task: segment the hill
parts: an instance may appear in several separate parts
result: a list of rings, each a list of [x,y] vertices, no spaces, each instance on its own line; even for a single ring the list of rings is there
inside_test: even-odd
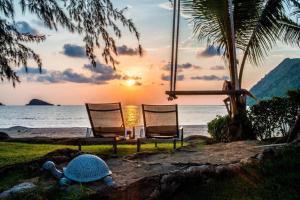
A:
[[[300,58],[290,59],[291,58],[286,58],[276,67],[263,78],[254,85],[250,90],[259,100],[269,99],[275,96],[281,97],[285,96],[288,90],[300,88]],[[248,101],[248,105],[252,105],[255,104],[255,101],[249,98]]]
[[[33,99],[27,104],[25,105],[29,106],[33,105],[37,106],[38,104],[38,106],[43,105],[51,105],[51,106],[54,104],[51,104],[42,100],[37,99]]]

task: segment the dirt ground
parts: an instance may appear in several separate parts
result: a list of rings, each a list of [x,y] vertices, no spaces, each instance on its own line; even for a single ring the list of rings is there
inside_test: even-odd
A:
[[[214,144],[210,145],[205,145],[201,150],[197,149],[197,142],[188,147],[184,147],[173,152],[157,153],[143,153],[129,156],[122,158],[108,159],[106,161],[112,172],[114,180],[117,182],[118,186],[124,186],[134,182],[145,177],[166,173],[175,170],[183,169],[190,165],[199,165],[208,163],[213,164],[223,164],[236,163],[243,159],[252,157],[262,152],[264,148],[259,146],[258,141],[238,141],[238,142]]]
[[[110,156],[98,155],[104,159],[112,172],[112,176],[118,187],[116,188],[126,188],[128,187],[135,188],[133,194],[136,194],[140,187],[139,182],[148,178],[155,177],[175,171],[187,169],[191,166],[199,166],[205,164],[219,165],[224,164],[238,163],[242,160],[252,157],[262,152],[266,148],[260,145],[258,141],[241,141],[229,143],[208,144],[204,145],[204,140],[200,138],[195,138],[188,141],[188,145],[171,152],[164,152],[160,151],[156,152],[143,152],[125,156]],[[51,185],[55,185],[58,181],[48,172],[41,170],[41,167],[44,162],[49,159],[54,161],[57,165],[59,169],[67,165],[70,160],[82,153],[76,150],[62,149],[48,154],[42,158],[23,165],[17,165],[13,168],[9,167],[0,171],[3,176],[9,172],[13,172],[21,168],[26,168],[33,176],[29,179],[19,180],[15,183],[31,182],[45,189],[46,189]],[[95,191],[101,192],[106,186],[100,179],[100,181],[89,183],[86,186]],[[79,184],[75,184],[71,187],[79,187]],[[157,184],[155,181],[151,184]],[[146,185],[151,183],[145,182]]]

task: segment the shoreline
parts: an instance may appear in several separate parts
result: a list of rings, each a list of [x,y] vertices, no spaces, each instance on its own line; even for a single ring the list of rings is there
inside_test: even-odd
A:
[[[59,138],[71,138],[86,137],[87,129],[91,127],[72,127],[42,128],[32,128],[21,126],[12,126],[14,127],[6,128],[0,128],[0,132],[3,132],[7,134],[12,138],[27,138],[38,137]],[[184,131],[184,137],[186,137],[194,135],[200,135],[210,137],[210,136],[207,132],[207,125],[183,125]],[[142,126],[136,126],[136,137],[138,137],[142,134],[143,134]],[[129,127],[128,130],[132,130]]]

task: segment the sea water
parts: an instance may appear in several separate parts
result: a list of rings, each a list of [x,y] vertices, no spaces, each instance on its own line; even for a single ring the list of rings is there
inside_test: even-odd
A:
[[[19,126],[31,128],[58,128],[81,127],[90,127],[87,113],[84,106],[0,106],[0,128],[8,128],[16,126]],[[214,106],[192,105],[182,105],[178,107],[180,113],[178,114],[180,126],[184,126],[188,134],[197,133],[204,135],[207,135],[207,123],[213,119],[218,115],[226,115],[226,110],[225,106]],[[124,106],[123,111],[125,122],[126,125],[131,127],[136,126],[138,127],[143,125],[141,106]]]

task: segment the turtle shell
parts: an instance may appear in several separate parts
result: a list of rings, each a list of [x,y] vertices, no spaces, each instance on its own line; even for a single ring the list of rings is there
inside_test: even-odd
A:
[[[64,170],[64,176],[69,179],[78,182],[90,182],[99,180],[107,176],[112,174],[107,165],[102,159],[94,155],[89,154],[85,154],[77,157],[70,161]]]

